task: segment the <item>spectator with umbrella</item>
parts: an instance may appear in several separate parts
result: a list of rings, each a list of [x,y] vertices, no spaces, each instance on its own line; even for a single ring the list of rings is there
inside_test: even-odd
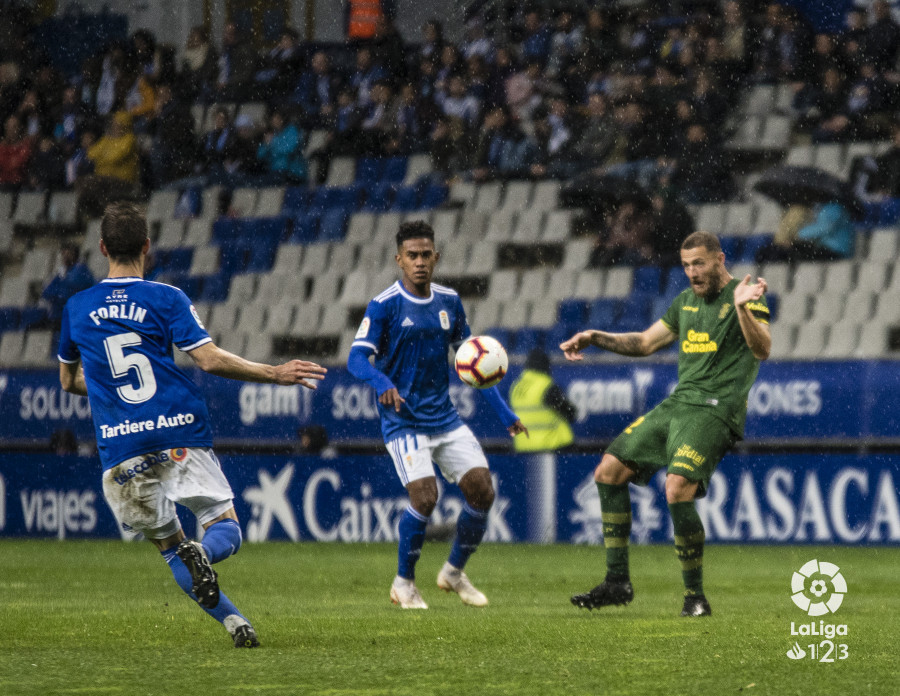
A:
[[[837,260],[851,257],[854,251],[855,235],[852,217],[862,217],[863,209],[847,182],[818,168],[786,165],[768,169],[754,187],[756,191],[774,200],[787,208],[786,216],[797,213],[797,206],[804,206],[814,209],[814,219],[810,222],[796,225],[796,237],[782,239],[760,250],[757,260],[761,262],[783,260],[795,262],[809,260]]]

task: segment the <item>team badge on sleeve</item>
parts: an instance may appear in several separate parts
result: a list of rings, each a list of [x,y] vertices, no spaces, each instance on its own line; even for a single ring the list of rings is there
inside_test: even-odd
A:
[[[370,321],[369,317],[364,317],[355,336],[355,339],[363,339],[367,337],[370,326]]]
[[[192,315],[200,328],[205,330],[205,327],[198,313],[193,304],[189,306]]]

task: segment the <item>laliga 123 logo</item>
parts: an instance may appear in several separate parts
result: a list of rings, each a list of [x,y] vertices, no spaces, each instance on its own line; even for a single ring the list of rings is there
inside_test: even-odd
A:
[[[810,616],[820,616],[836,612],[841,605],[847,589],[847,584],[838,566],[828,562],[819,562],[815,558],[805,564],[797,571],[792,574],[792,599],[796,606],[805,611]]]

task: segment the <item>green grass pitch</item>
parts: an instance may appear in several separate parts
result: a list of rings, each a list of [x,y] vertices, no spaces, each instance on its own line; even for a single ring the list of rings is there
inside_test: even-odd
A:
[[[900,549],[825,547],[707,547],[705,584],[714,615],[697,619],[681,619],[680,571],[671,546],[633,547],[631,572],[637,594],[633,605],[589,612],[572,607],[568,596],[591,588],[603,576],[603,549],[579,546],[485,545],[472,559],[468,573],[492,602],[486,609],[471,609],[435,587],[434,578],[449,549],[445,543],[425,544],[417,581],[430,609],[405,612],[389,604],[388,593],[396,562],[393,545],[246,544],[238,556],[218,565],[221,585],[257,628],[263,646],[257,650],[235,650],[223,628],[196,608],[176,587],[163,561],[148,543],[1,540],[0,553],[0,694],[297,694],[358,695],[499,694],[710,695],[729,694],[814,696],[900,693],[898,650],[900,615],[897,578]],[[795,640],[803,647],[824,637],[790,636],[791,625],[812,621],[790,601],[790,575],[812,557],[838,564],[849,585],[842,607],[826,622],[847,625],[849,634],[833,639],[848,646],[848,659],[827,663],[785,656]]]

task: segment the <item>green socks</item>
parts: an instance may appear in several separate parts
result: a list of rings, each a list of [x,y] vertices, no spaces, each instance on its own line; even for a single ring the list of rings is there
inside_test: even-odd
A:
[[[601,506],[601,515],[607,566],[609,575],[618,576],[625,579],[629,578],[628,555],[628,547],[632,521],[631,504],[628,484],[612,485],[597,483]]]
[[[703,551],[705,535],[702,523],[694,502],[669,503],[670,513],[673,521],[675,550],[682,567],[682,572],[685,589],[685,596],[703,595],[702,575],[703,565]]]

